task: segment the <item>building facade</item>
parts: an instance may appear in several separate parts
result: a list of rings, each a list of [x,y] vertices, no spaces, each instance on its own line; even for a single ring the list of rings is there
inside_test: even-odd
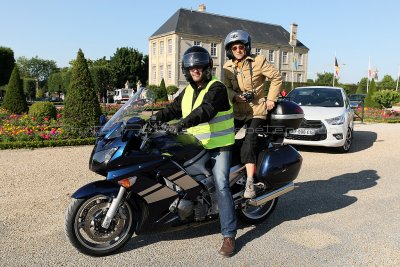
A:
[[[252,53],[264,55],[270,63],[274,65],[281,73],[284,81],[307,82],[308,53],[309,49],[298,40],[294,47],[289,44],[290,38],[290,33],[281,26],[212,14],[205,12],[205,5],[200,5],[197,11],[184,9],[180,9],[161,26],[149,39],[149,84],[159,85],[162,79],[164,79],[166,86],[175,85],[181,89],[185,87],[187,83],[181,69],[181,59],[185,51],[190,47],[196,45],[201,46],[209,51],[213,59],[213,74],[223,81],[223,72],[222,68],[227,59],[225,53],[224,44],[224,40],[227,34],[233,30],[240,29],[247,31],[250,35],[252,39]]]

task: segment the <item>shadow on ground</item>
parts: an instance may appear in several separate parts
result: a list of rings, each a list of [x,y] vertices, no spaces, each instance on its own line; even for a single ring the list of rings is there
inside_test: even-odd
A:
[[[375,186],[379,177],[376,170],[364,170],[356,173],[349,173],[333,177],[328,180],[320,180],[296,183],[296,189],[281,197],[273,214],[264,222],[237,238],[237,249],[238,251],[248,243],[266,233],[283,222],[293,220],[297,220],[311,215],[332,212],[346,207],[356,202],[357,197],[345,195],[352,190],[363,190]],[[133,237],[131,241],[126,245],[123,251],[129,251],[137,248],[141,248],[160,241],[169,241],[194,238],[219,233],[219,221],[195,228],[188,229],[175,232],[138,236]],[[239,222],[238,228],[244,228],[247,226]]]

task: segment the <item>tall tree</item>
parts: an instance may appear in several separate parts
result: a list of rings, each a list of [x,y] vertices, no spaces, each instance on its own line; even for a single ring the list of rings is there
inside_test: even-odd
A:
[[[10,112],[17,114],[21,114],[28,111],[28,107],[23,90],[22,80],[21,80],[17,65],[16,67],[15,65],[7,86],[6,94],[4,98],[4,101],[2,107],[9,111]]]
[[[92,77],[94,85],[95,90],[99,95],[101,100],[102,99],[106,99],[107,97],[107,91],[113,89],[114,81],[115,83],[115,78],[113,73],[110,67],[106,65],[97,65],[99,66],[94,66],[90,68],[90,70]]]
[[[375,108],[379,108],[381,107],[380,104],[375,101],[374,100],[373,95],[377,92],[376,85],[374,79],[372,79],[370,83],[367,95],[364,101],[365,108],[366,107]]]
[[[358,81],[357,88],[356,94],[366,94],[367,92],[367,83],[369,82],[367,77],[365,77],[361,79],[359,83]]]
[[[53,71],[57,70],[57,66],[55,61],[42,59],[37,56],[30,59],[28,59],[25,57],[19,57],[17,60],[17,64],[21,71],[22,77],[28,77],[35,78],[39,82],[39,86],[42,87],[47,83],[48,78]]]
[[[23,90],[26,97],[30,100],[34,99],[36,94],[36,80],[32,78],[23,78]]]
[[[87,62],[81,49],[79,49],[76,59],[72,67],[72,72],[70,88],[66,97],[64,111],[64,117],[65,133],[70,136],[79,137],[84,137],[91,136],[94,132],[94,127],[98,126],[101,110],[88,66]]]
[[[385,75],[382,80],[378,83],[379,90],[394,90],[396,86],[395,83],[395,82],[391,76],[389,75]]]
[[[158,100],[163,101],[169,100],[168,99],[168,97],[165,83],[164,79],[164,77],[161,81],[159,88],[159,95]]]
[[[5,47],[0,47],[0,86],[5,85],[9,82],[10,77],[15,65],[14,53],[12,49]]]
[[[137,50],[132,48],[126,47],[118,48],[110,60],[111,62],[111,67],[116,76],[116,82],[115,86],[119,88],[123,87],[127,80],[132,84],[136,84],[138,80],[142,79],[141,76],[143,75],[145,62],[143,60],[143,55]],[[141,82],[145,84],[142,80]]]

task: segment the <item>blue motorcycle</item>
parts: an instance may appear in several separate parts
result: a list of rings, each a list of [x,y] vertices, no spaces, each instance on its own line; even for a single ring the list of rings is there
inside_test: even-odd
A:
[[[65,228],[66,236],[74,247],[82,253],[93,256],[102,256],[110,254],[124,246],[134,234],[139,235],[159,231],[170,231],[200,225],[218,219],[218,208],[213,178],[208,153],[194,136],[184,133],[176,135],[170,134],[163,125],[154,124],[147,120],[152,104],[146,99],[145,88],[140,88],[97,133],[97,140],[91,155],[89,165],[91,170],[105,177],[105,179],[87,184],[72,194],[72,202],[66,211]],[[294,189],[294,182],[302,165],[302,157],[292,146],[282,144],[284,135],[290,130],[298,128],[304,116],[300,107],[293,102],[287,101],[279,101],[276,109],[270,115],[268,128],[260,137],[260,150],[258,155],[256,183],[257,196],[252,199],[243,199],[246,174],[245,166],[240,161],[239,152],[241,140],[236,141],[230,173],[230,186],[238,218],[245,223],[254,224],[264,221],[275,209],[278,197]]]

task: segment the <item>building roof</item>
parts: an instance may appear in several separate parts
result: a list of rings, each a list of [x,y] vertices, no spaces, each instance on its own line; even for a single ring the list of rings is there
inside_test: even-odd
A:
[[[290,33],[281,26],[277,25],[259,22],[238,18],[230,17],[180,8],[149,38],[170,33],[187,34],[218,37],[224,40],[228,33],[233,30],[240,29],[244,30],[250,34],[253,42],[289,46]],[[309,49],[298,40],[297,39],[297,47]]]

